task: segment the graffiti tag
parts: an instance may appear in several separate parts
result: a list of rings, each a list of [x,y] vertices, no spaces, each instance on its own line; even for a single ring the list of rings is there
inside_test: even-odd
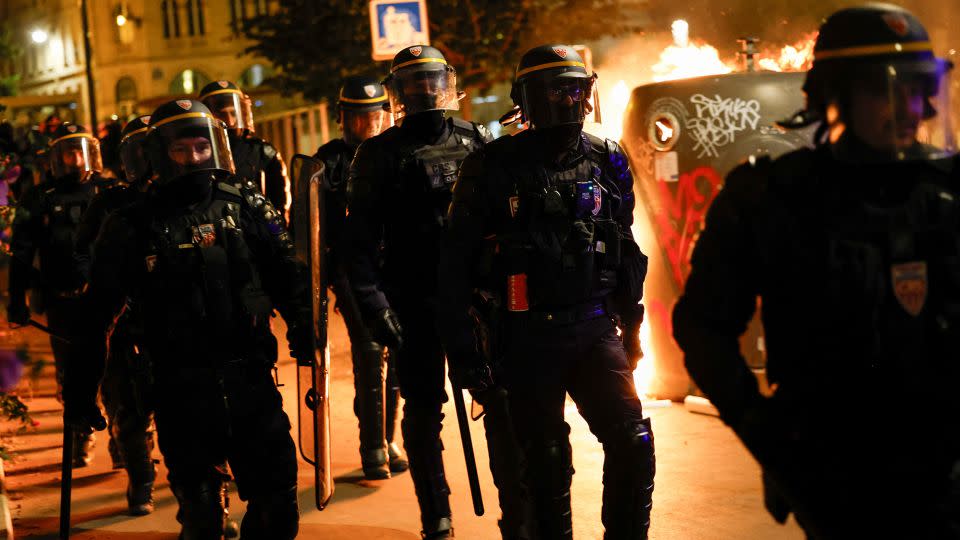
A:
[[[716,95],[712,98],[701,94],[696,94],[689,99],[695,108],[695,117],[687,119],[686,126],[695,142],[694,151],[698,152],[698,158],[709,157],[718,157],[721,148],[735,141],[737,134],[748,129],[756,129],[761,117],[759,100],[745,100],[738,98],[726,98]]]
[[[689,272],[690,258],[696,239],[703,227],[707,211],[722,186],[723,180],[717,171],[711,167],[700,167],[681,175],[677,183],[655,182],[655,187],[658,191],[657,197],[663,205],[652,213],[661,244],[667,257],[675,282],[682,287]]]

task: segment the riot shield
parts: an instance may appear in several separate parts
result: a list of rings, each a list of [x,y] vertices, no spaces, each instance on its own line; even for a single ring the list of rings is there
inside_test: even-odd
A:
[[[319,510],[324,509],[332,496],[334,489],[331,467],[330,444],[329,373],[327,341],[327,297],[324,262],[326,252],[322,214],[324,206],[323,163],[313,158],[298,154],[293,157],[290,168],[294,185],[293,230],[297,255],[310,269],[313,306],[314,357],[297,360],[299,443],[301,457],[315,467],[316,505]]]

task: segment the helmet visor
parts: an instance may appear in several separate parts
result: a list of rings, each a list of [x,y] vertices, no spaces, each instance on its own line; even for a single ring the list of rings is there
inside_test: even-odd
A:
[[[214,116],[226,124],[227,129],[239,131],[252,130],[252,112],[249,100],[242,94],[234,90],[224,90],[209,94],[203,99],[203,103],[210,109]]]
[[[159,123],[152,128],[152,132],[149,136],[158,138],[151,151],[151,165],[162,180],[169,181],[194,172],[208,171],[233,174],[235,171],[226,130],[221,122],[202,113],[199,117],[194,113],[187,113],[180,119],[173,117],[169,123]]]
[[[149,173],[149,165],[145,155],[143,143],[146,136],[146,128],[143,132],[130,134],[122,140],[119,149],[122,167],[127,180],[132,183],[138,183],[147,180]]]
[[[367,139],[379,134],[386,126],[386,121],[387,113],[381,108],[373,110],[356,110],[342,109],[342,128],[344,140],[348,143],[353,145],[357,145]]]
[[[587,114],[594,110],[591,103],[594,77],[559,77],[541,78],[537,77],[522,85],[522,107],[527,118],[535,128],[543,128],[567,124],[577,124],[583,122]]]
[[[99,140],[85,133],[66,136],[56,141],[50,151],[50,165],[53,176],[58,178],[67,176],[71,174],[78,174],[81,180],[87,180],[93,172],[98,173],[102,171],[102,163]]]
[[[456,86],[456,75],[454,69],[449,68],[440,70],[425,70],[403,69],[391,75],[389,83],[389,96],[392,113],[397,120],[411,114],[435,110],[459,110],[459,104]]]
[[[944,159],[956,154],[956,137],[950,91],[953,74],[952,64],[936,58],[932,61],[898,62],[876,66],[854,80],[846,121],[847,126],[860,142],[864,143],[877,155],[879,160],[900,161]]]

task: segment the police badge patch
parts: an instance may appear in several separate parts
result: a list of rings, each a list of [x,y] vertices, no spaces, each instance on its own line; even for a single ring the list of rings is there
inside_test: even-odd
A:
[[[226,88],[229,86],[229,82],[227,81],[218,81],[217,83],[220,87],[225,89]]]
[[[141,117],[141,120],[144,124],[149,125],[151,116],[150,118],[149,114]]]
[[[896,299],[907,313],[915,317],[920,314],[925,304],[928,288],[928,278],[926,261],[897,264],[891,266],[892,285]]]
[[[902,37],[906,36],[909,30],[909,23],[905,16],[899,13],[887,13],[882,17],[887,26],[897,34]]]
[[[414,46],[409,49],[409,52],[414,56],[419,57],[422,52],[422,47],[418,46]]]
[[[566,58],[568,51],[566,48],[560,47],[554,47],[553,50],[558,56],[562,58]]]
[[[212,247],[215,244],[216,238],[215,228],[213,224],[203,224],[193,227],[193,241],[195,245],[206,248]]]
[[[190,100],[177,100],[176,103],[178,106],[185,110],[190,110],[192,107],[192,101]]]
[[[71,125],[66,127],[67,131],[72,134],[77,132],[77,128],[75,125]]]
[[[366,95],[371,98],[375,96],[377,92],[376,86],[374,85],[364,85],[363,89]]]

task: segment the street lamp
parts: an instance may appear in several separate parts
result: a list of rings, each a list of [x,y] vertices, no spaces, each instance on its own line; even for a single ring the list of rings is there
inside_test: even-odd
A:
[[[46,42],[48,38],[47,32],[41,29],[37,28],[30,32],[30,36],[32,41],[37,44],[42,44]]]
[[[123,14],[121,13],[116,16],[116,25],[119,27],[123,27],[127,22],[127,17]]]

